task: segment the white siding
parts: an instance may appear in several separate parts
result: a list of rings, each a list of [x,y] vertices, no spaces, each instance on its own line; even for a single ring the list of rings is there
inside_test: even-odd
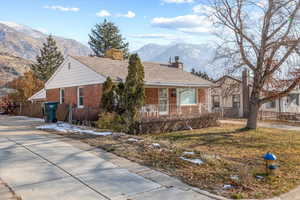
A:
[[[71,57],[67,57],[64,62],[47,82],[45,86],[45,89],[51,89],[69,87],[86,85],[103,83],[106,79],[106,78],[100,75]],[[71,65],[70,70],[68,64],[70,63]]]

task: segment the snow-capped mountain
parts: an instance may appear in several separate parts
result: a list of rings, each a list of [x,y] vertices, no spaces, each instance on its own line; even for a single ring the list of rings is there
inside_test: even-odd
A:
[[[34,60],[39,53],[39,49],[41,48],[43,43],[46,39],[48,35],[41,32],[41,31],[33,29],[30,27],[12,22],[6,22],[0,21],[0,52],[4,53],[8,53],[12,55],[27,59]],[[60,37],[54,36],[60,49],[64,54],[79,55],[85,56],[91,53],[90,49],[84,45],[74,40]]]
[[[193,68],[197,70],[205,71],[207,73],[212,77],[216,78],[223,75],[224,69],[219,68],[213,62],[214,57],[216,49],[212,45],[208,44],[196,44],[178,43],[176,44],[165,45],[149,44],[144,46],[135,52],[139,54],[139,55],[143,61],[148,61],[165,63],[169,62],[170,56],[174,60],[174,56],[179,56],[182,63],[184,63],[184,70],[189,71]]]

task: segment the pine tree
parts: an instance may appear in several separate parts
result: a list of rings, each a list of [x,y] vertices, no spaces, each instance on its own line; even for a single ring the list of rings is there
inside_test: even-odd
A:
[[[62,54],[58,49],[56,42],[52,36],[50,35],[47,39],[46,43],[43,43],[43,47],[40,51],[40,55],[36,57],[37,64],[31,64],[31,68],[35,74],[39,79],[43,81],[47,81],[55,71],[58,67],[59,65],[63,63],[64,59],[63,55]]]
[[[125,42],[124,40],[125,40],[120,33],[119,29],[114,23],[110,22],[105,19],[102,24],[96,24],[91,33],[89,36],[90,40],[89,43],[90,47],[93,51],[96,56],[100,57],[105,55],[106,51],[112,48],[118,49],[123,51],[125,59],[129,56],[128,49],[129,43]]]
[[[144,68],[138,55],[134,54],[130,56],[128,69],[128,73],[125,84],[123,93],[124,95],[124,105],[125,111],[124,116],[124,120],[126,124],[127,128],[127,132],[132,133],[136,133],[136,126],[139,119],[139,112],[144,104],[145,97],[144,82]]]
[[[103,85],[103,94],[101,100],[101,107],[102,111],[107,112],[114,112],[115,110],[115,85],[110,77],[107,77],[107,78]]]
[[[191,73],[204,79],[211,81],[213,81],[213,78],[209,77],[207,73],[203,71],[203,72],[199,70],[200,71],[197,71],[193,68],[192,67]]]

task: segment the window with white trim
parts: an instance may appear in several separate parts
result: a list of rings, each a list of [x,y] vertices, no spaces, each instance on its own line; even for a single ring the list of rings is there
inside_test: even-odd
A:
[[[194,88],[178,88],[177,91],[177,101],[179,105],[193,105],[197,104],[197,96],[196,89]]]
[[[218,95],[213,95],[212,98],[212,102],[213,108],[220,108],[220,96]]]
[[[276,108],[276,101],[274,100],[271,101],[266,103],[266,108],[268,109],[272,109]]]
[[[65,90],[64,89],[60,89],[60,104],[63,104],[65,101]]]
[[[84,106],[84,92],[82,87],[79,87],[77,90],[78,101],[77,99],[78,108],[83,108]]]
[[[233,95],[232,98],[232,102],[233,108],[240,108],[240,95],[239,94],[237,95]]]

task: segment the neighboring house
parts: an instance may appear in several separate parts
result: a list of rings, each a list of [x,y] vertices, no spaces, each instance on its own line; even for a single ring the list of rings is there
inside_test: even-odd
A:
[[[145,74],[145,93],[146,97],[145,102],[146,103],[141,112],[148,116],[158,116],[163,115],[168,116],[186,114],[198,114],[210,108],[209,104],[210,100],[209,88],[214,85],[212,82],[205,80],[188,72],[183,71],[183,65],[177,58],[177,62],[170,64],[163,64],[147,62],[143,62]],[[47,101],[56,101],[62,103],[70,104],[79,109],[83,109],[88,107],[92,107],[96,108],[100,106],[102,93],[102,87],[107,77],[111,77],[116,82],[125,81],[128,71],[128,61],[116,60],[109,58],[90,57],[68,56],[52,76],[45,84],[46,98]]]
[[[267,103],[262,106],[261,110],[266,111],[281,112],[300,113],[300,104],[299,100],[300,90],[299,86],[293,90],[288,96],[284,97],[281,98]]]
[[[212,111],[221,112],[224,117],[246,117],[248,112],[249,99],[251,92],[251,84],[249,84],[248,75],[247,71],[243,71],[242,80],[226,75],[221,78],[215,82],[216,86],[211,90],[211,99],[212,101],[211,106]],[[266,103],[261,106],[260,111],[283,112],[300,113],[300,102],[299,98],[300,92],[300,87],[296,87],[288,96]]]
[[[212,108],[211,109],[216,112],[221,112],[224,117],[244,117],[248,114],[249,97],[249,93],[250,87],[248,81],[247,71],[243,71],[243,79],[241,80],[235,78],[227,75],[222,77],[215,82],[216,86],[211,90],[211,98],[212,102],[211,104]]]

